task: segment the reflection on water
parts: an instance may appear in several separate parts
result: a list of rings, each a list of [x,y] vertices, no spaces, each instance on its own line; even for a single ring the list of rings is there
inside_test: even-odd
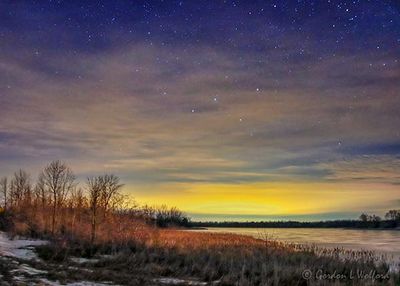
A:
[[[306,244],[314,244],[318,246],[330,248],[338,247],[347,249],[360,250],[368,250],[394,257],[400,257],[400,231],[396,230],[373,230],[351,229],[302,228],[209,228],[206,230],[200,230],[202,231],[223,232],[234,233],[252,236],[258,238],[267,236],[278,240],[295,243]]]

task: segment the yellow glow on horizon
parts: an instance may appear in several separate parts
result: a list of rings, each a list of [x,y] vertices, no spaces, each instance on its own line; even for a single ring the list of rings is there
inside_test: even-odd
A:
[[[385,196],[391,198],[397,194],[398,190],[387,185],[375,185],[324,183],[301,183],[261,183],[241,185],[204,184],[188,185],[174,192],[173,186],[169,186],[163,193],[153,194],[145,192],[136,195],[137,201],[141,204],[165,204],[169,206],[175,206],[186,212],[205,214],[236,214],[251,215],[255,214],[262,215],[295,215],[343,211],[355,211],[367,209],[378,201],[385,201]],[[377,191],[383,188],[383,192]]]

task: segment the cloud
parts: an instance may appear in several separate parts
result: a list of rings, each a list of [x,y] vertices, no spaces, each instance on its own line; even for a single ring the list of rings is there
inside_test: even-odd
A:
[[[355,192],[354,200],[360,195],[356,184],[380,184],[381,190],[386,190],[385,186],[398,184],[398,158],[392,156],[398,145],[391,145],[397,138],[399,99],[394,81],[398,79],[396,63],[383,69],[381,62],[392,59],[372,58],[374,68],[369,69],[370,58],[365,54],[357,58],[344,54],[328,60],[296,57],[294,48],[268,50],[268,60],[260,64],[256,59],[261,53],[256,52],[239,61],[234,53],[226,53],[223,49],[207,46],[192,47],[184,50],[180,47],[163,47],[142,42],[91,53],[41,52],[40,56],[24,48],[20,52],[20,58],[2,58],[0,68],[2,91],[0,121],[0,156],[2,160],[1,173],[10,174],[15,168],[24,167],[34,173],[48,161],[59,158],[69,162],[81,178],[97,173],[114,172],[122,177],[128,189],[139,196],[159,196],[192,194],[202,186],[212,184],[217,192],[221,186],[250,186],[263,183],[284,184],[320,184],[322,191],[326,184],[337,183],[354,184],[345,195]],[[263,206],[249,199],[245,205],[231,201],[226,203],[225,210],[241,209],[250,212],[249,208],[262,210]],[[341,198],[329,210],[348,204]],[[282,65],[282,58],[288,53],[292,55]],[[304,193],[314,197],[314,190],[311,186],[312,191]],[[204,202],[201,206],[211,206],[212,202]],[[386,191],[392,197],[393,191],[388,187]],[[365,153],[374,157],[359,157]],[[313,203],[324,197],[316,196]],[[320,212],[324,209],[315,207],[315,211]],[[332,189],[330,199],[336,196]],[[283,204],[281,200],[276,199],[276,204]],[[254,191],[246,189],[249,195]]]
[[[1,98],[3,109],[2,118],[2,130],[7,130],[8,136],[21,137],[35,149],[53,147],[94,150],[118,154],[120,149],[139,150],[147,144],[155,144],[158,149],[172,147],[176,153],[180,148],[198,148],[204,153],[214,154],[219,144],[229,151],[240,145],[246,154],[246,147],[274,148],[299,150],[338,141],[357,143],[357,138],[363,137],[369,139],[379,137],[384,139],[393,136],[391,128],[379,129],[384,124],[389,127],[394,125],[392,118],[371,124],[370,118],[383,118],[382,111],[394,112],[396,98],[388,95],[372,98],[359,94],[360,99],[344,106],[341,96],[322,97],[320,93],[323,86],[305,86],[298,83],[305,75],[286,79],[274,88],[263,89],[264,82],[274,81],[274,77],[265,77],[266,68],[247,74],[249,67],[245,69],[232,58],[216,50],[203,48],[195,49],[176,58],[177,51],[138,44],[102,54],[98,53],[90,56],[84,54],[62,59],[56,54],[40,57],[40,65],[27,65],[26,62],[36,62],[35,55],[26,56],[33,59],[22,61],[3,61],[1,73],[8,75],[9,81],[4,84],[10,87]],[[323,63],[316,65],[310,73],[317,76],[332,68]],[[346,92],[353,87],[346,84],[339,85],[337,90]],[[371,107],[379,101],[381,106],[378,111]],[[350,78],[343,70],[339,73],[344,78]],[[324,82],[323,78],[315,78],[313,82]],[[194,62],[191,56],[192,52],[198,55]],[[170,131],[179,127],[179,135]],[[316,67],[323,68],[320,73],[315,71]],[[246,84],[253,75],[252,84]],[[7,141],[7,136],[3,136],[3,141]]]
[[[358,155],[333,163],[321,164],[325,169],[331,170],[331,175],[327,177],[327,180],[354,182],[364,182],[374,184],[379,183],[396,185],[400,183],[400,161],[399,157],[395,157],[388,155]]]

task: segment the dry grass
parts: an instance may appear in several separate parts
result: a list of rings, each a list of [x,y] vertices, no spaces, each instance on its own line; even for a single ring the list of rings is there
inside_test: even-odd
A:
[[[269,247],[270,246],[276,248],[287,246],[275,240],[266,241],[248,236],[235,234],[223,233],[198,232],[175,229],[159,229],[153,231],[151,239],[148,242],[149,245],[160,245],[171,248],[176,247],[182,249],[190,249],[206,247],[242,247],[245,245],[248,247],[264,247],[267,241]]]
[[[399,285],[399,274],[391,273],[389,280],[385,279],[374,280],[370,279],[361,279],[320,280],[315,278],[308,280],[303,279],[302,272],[307,269],[315,273],[320,269],[325,273],[339,273],[349,276],[351,271],[357,271],[383,273],[388,272],[388,266],[384,264],[377,265],[373,255],[368,252],[352,252],[340,249],[329,250],[310,246],[303,246],[281,242],[270,239],[258,239],[242,235],[217,233],[211,233],[177,230],[165,230],[147,227],[132,233],[131,239],[117,242],[109,240],[99,241],[93,249],[86,241],[71,241],[67,244],[41,247],[39,251],[42,258],[67,262],[69,255],[78,256],[89,256],[104,254],[113,254],[91,266],[95,271],[87,278],[100,281],[106,277],[122,285],[130,285],[131,279],[139,274],[148,277],[149,281],[154,278],[161,277],[176,277],[190,279],[194,277],[211,284],[218,282],[218,285],[332,285]]]
[[[14,233],[31,235],[33,229],[35,235],[49,238],[53,243],[38,248],[39,256],[51,264],[70,264],[69,256],[94,257],[106,254],[111,256],[93,265],[84,265],[93,269],[92,273],[80,273],[66,272],[62,277],[58,270],[53,272],[53,279],[87,279],[93,281],[102,281],[106,278],[122,285],[131,285],[134,278],[140,277],[141,281],[150,281],[154,278],[161,277],[195,278],[212,283],[217,281],[219,285],[332,285],[400,285],[399,273],[390,273],[390,279],[358,279],[320,280],[314,277],[309,280],[303,279],[302,272],[308,268],[313,274],[322,269],[323,273],[340,273],[348,277],[352,271],[375,272],[381,274],[387,273],[389,267],[384,263],[377,264],[376,256],[370,252],[351,251],[340,249],[327,249],[281,242],[268,238],[258,239],[242,235],[155,228],[134,217],[111,215],[104,218],[98,228],[95,244],[90,244],[90,220],[83,214],[79,222],[74,222],[71,216],[60,217],[61,231],[55,236],[48,236],[45,220],[41,220],[42,216],[34,217],[27,221],[14,217]]]

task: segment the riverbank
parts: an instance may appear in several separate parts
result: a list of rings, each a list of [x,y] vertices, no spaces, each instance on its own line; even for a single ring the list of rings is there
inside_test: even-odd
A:
[[[12,285],[17,279],[24,279],[33,285],[172,285],[317,285],[334,283],[338,285],[352,283],[352,285],[395,285],[400,281],[398,273],[388,273],[389,267],[383,262],[378,264],[372,252],[346,251],[339,249],[329,250],[312,246],[304,246],[280,242],[269,238],[257,239],[248,236],[232,234],[191,232],[185,231],[152,229],[144,241],[134,238],[124,245],[114,245],[110,243],[91,245],[81,241],[69,240],[64,237],[58,237],[46,243],[39,242],[32,246],[22,244],[36,255],[32,257],[12,257],[2,254],[2,277]],[[369,278],[350,277],[358,271],[382,275]],[[318,273],[332,274],[337,272],[343,278],[331,280],[319,277]],[[13,241],[2,234],[2,240]]]
[[[381,256],[385,259],[390,261],[392,266],[399,267],[400,261],[400,232],[396,230],[343,229],[337,228],[248,228],[211,228],[204,230],[187,230],[194,232],[204,232],[225,233],[245,235],[257,238],[262,238],[267,237],[281,241],[292,243],[307,245],[314,245],[321,248],[342,248],[348,250],[360,250],[373,251],[377,256]]]

